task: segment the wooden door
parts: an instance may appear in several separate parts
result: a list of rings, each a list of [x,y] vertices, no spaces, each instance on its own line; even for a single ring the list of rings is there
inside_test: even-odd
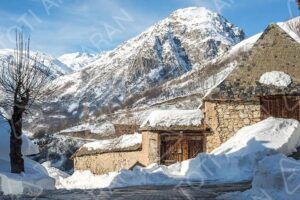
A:
[[[161,164],[168,165],[178,162],[183,160],[182,154],[183,156],[182,144],[182,140],[180,137],[176,136],[163,136],[161,139]]]
[[[161,136],[161,148],[160,146],[161,152],[160,154],[161,158],[161,164],[168,165],[183,161],[194,157],[198,155],[199,153],[204,151],[204,144],[203,137],[198,135],[191,135],[185,134],[187,135],[165,135]]]
[[[188,159],[195,157],[200,153],[203,152],[204,148],[203,150],[203,141],[201,140],[188,140]]]
[[[296,119],[300,121],[300,97],[296,96],[270,96],[266,97],[261,97],[260,102],[261,100],[261,119],[265,119],[271,116],[273,117],[282,118],[289,118]]]

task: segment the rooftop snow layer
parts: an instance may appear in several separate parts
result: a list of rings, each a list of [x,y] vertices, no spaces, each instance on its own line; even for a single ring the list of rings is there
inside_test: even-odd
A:
[[[189,127],[199,127],[202,123],[204,116],[202,112],[203,111],[196,109],[198,110],[157,110],[152,112],[149,116],[143,123],[140,128],[157,128],[168,127],[166,128],[173,127],[182,127],[180,126]]]
[[[136,134],[124,135],[116,138],[105,140],[101,140],[85,144],[81,147],[86,149],[89,151],[98,151],[100,152],[117,151],[129,149],[132,147],[140,146],[142,142],[142,135],[138,133],[134,133]]]

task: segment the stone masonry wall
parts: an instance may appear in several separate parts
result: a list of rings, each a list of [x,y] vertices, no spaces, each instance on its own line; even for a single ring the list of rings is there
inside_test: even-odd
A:
[[[159,145],[159,134],[150,132],[143,132],[143,142],[141,151],[119,152],[112,152],[75,157],[74,160],[74,166],[75,170],[89,170],[95,174],[103,174],[114,171],[117,171],[123,168],[128,169],[138,162],[141,164],[146,166],[152,163],[159,162],[160,158]]]
[[[205,120],[212,130],[213,134],[207,137],[207,145],[206,143],[207,152],[210,152],[221,145],[221,144],[225,142],[237,132],[241,128],[245,126],[254,124],[261,121],[261,117],[260,104],[258,101],[245,102],[239,101],[210,101],[212,102],[207,101],[205,104]]]

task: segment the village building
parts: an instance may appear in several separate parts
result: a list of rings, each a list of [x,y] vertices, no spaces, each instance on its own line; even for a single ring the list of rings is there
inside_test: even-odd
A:
[[[209,152],[216,148],[226,141],[242,127],[256,123],[271,116],[281,118],[291,118],[300,120],[300,49],[299,38],[294,38],[285,31],[279,25],[273,24],[268,27],[251,49],[250,54],[244,57],[238,64],[232,73],[205,98],[202,108],[205,114],[205,121],[211,129],[213,134],[207,138],[207,150]]]
[[[141,134],[136,133],[128,135],[123,135],[113,139],[96,141],[82,146],[73,156],[75,170],[90,170],[96,174],[101,174],[122,169],[132,169],[135,165],[146,166],[153,163],[159,163],[168,165],[195,157],[199,153],[206,151],[205,147],[206,137],[210,132],[208,127],[203,122],[204,116],[200,110],[161,110],[159,111],[153,111],[141,126],[140,130]]]
[[[300,39],[291,36],[283,25],[271,24],[255,43],[248,55],[244,55],[231,74],[207,95],[204,99],[200,110],[187,111],[181,110],[157,111],[153,112],[141,126],[140,142],[134,143],[128,146],[121,147],[115,144],[115,148],[95,150],[84,146],[78,150],[73,157],[76,170],[90,170],[96,174],[102,174],[111,171],[116,171],[122,168],[130,169],[136,165],[146,166],[152,163],[158,163],[167,165],[194,157],[200,152],[210,152],[225,142],[243,127],[254,124],[269,117],[300,119]]]

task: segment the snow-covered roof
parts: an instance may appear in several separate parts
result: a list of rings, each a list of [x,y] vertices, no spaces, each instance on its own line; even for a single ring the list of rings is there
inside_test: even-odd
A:
[[[142,135],[138,133],[134,133],[134,134],[123,135],[119,137],[111,139],[104,140],[100,140],[84,144],[73,156],[81,156],[94,154],[98,154],[110,152],[129,151],[135,151],[140,149],[141,148],[142,140]]]
[[[141,128],[143,130],[172,130],[176,129],[185,130],[192,130],[196,128],[197,129],[201,127],[204,116],[201,110],[197,109],[195,110],[157,110],[152,112],[146,120],[142,123]]]

